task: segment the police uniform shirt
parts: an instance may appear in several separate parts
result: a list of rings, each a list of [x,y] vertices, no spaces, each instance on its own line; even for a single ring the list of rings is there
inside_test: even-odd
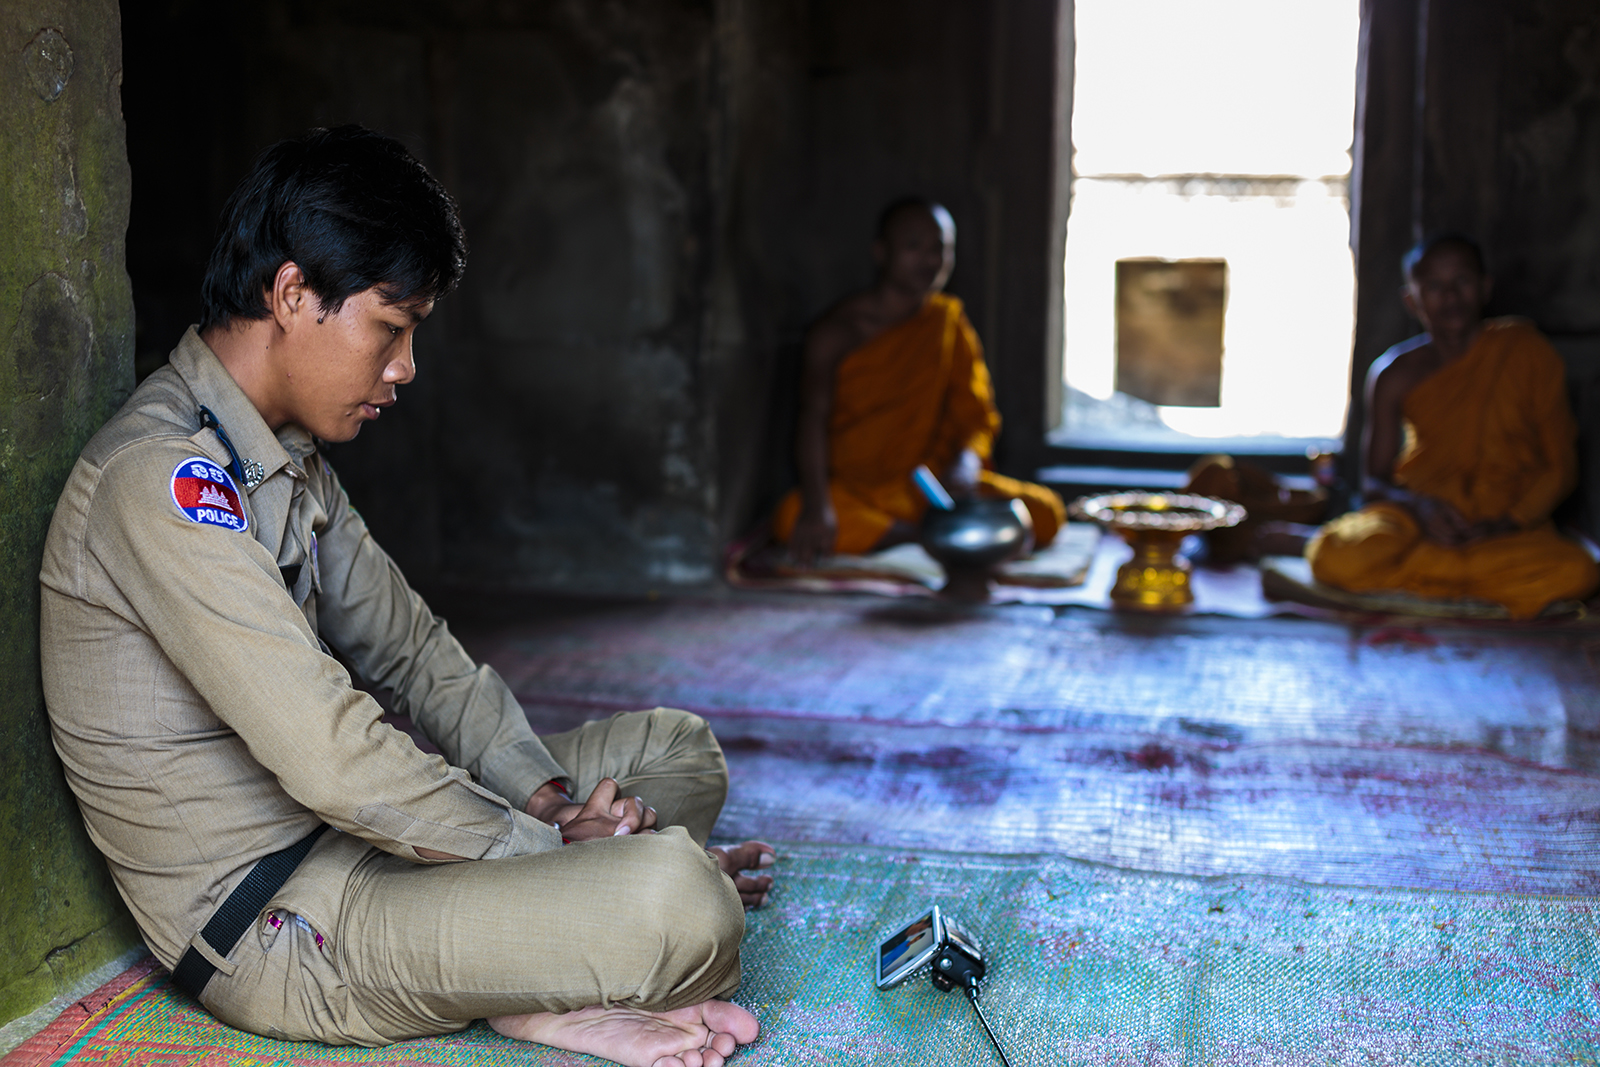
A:
[[[294,425],[273,432],[192,327],[164,366],[149,377],[85,448],[62,493],[47,540],[42,571],[42,668],[53,739],[91,835],[155,955],[170,969],[191,943],[212,958],[197,932],[256,861],[301,839],[322,820],[343,833],[325,833],[291,881],[295,911],[330,930],[347,875],[375,847],[422,863],[418,847],[478,860],[559,848],[560,833],[521,811],[534,788],[567,774],[533,733],[510,691],[490,668],[476,666],[375,543],[308,434]],[[367,680],[394,689],[400,706],[446,754],[424,754],[406,735],[380,722],[381,710],[327,651],[326,638]],[[201,406],[213,412],[245,463],[249,485],[227,474],[229,455],[215,431],[199,428]]]

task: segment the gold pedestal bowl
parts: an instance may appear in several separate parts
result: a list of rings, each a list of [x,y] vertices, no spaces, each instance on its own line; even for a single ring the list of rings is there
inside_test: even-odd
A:
[[[1188,560],[1176,554],[1183,539],[1190,534],[1234,526],[1246,518],[1246,509],[1235,503],[1197,495],[1131,491],[1081,498],[1072,507],[1073,516],[1111,528],[1133,548],[1133,557],[1120,567],[1110,596],[1115,607],[1150,612],[1180,611],[1193,602]]]

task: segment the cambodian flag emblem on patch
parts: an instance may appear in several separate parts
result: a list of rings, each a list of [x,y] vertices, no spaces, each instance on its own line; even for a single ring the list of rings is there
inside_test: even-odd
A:
[[[248,529],[248,520],[236,484],[227,471],[208,459],[201,457],[192,457],[177,465],[171,477],[171,493],[174,503],[185,516],[195,523],[216,525],[239,531]]]

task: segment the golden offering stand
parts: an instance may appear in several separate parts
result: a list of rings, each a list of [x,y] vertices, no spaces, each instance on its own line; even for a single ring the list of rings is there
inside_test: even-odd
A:
[[[1236,525],[1246,518],[1246,510],[1239,504],[1208,497],[1186,494],[1129,491],[1081,498],[1072,505],[1073,516],[1111,528],[1133,548],[1133,557],[1119,568],[1110,597],[1115,607],[1148,612],[1180,611],[1194,601],[1190,579],[1191,564],[1177,553],[1183,539],[1188,535]]]

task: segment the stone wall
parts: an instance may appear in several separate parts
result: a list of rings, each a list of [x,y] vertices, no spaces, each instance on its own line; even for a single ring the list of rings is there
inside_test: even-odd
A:
[[[493,5],[475,1],[316,4],[263,0],[250,5],[142,5],[127,12],[129,148],[136,196],[129,241],[143,369],[157,365],[198,310],[198,281],[221,202],[259,147],[317,124],[362,121],[406,141],[460,199],[472,248],[465,282],[419,333],[420,376],[379,423],[333,458],[377,536],[415,580],[641,592],[714,580],[722,545],[768,507],[788,482],[798,345],[806,323],[846,290],[870,279],[869,241],[880,205],[910,191],[946,199],[962,228],[954,283],[989,346],[1008,433],[1003,448],[1041,438],[1047,293],[1050,289],[1056,5],[766,0],[671,0]],[[230,60],[197,96],[172,52],[207,56],[226,50]]]
[[[215,6],[195,22],[176,9],[129,11],[128,111],[137,208],[130,239],[130,266],[141,311],[140,364],[157,363],[198,311],[198,282],[220,204],[260,147],[313,126],[358,121],[404,140],[459,198],[471,248],[466,281],[418,334],[419,376],[382,421],[332,457],[378,537],[415,579],[511,581],[555,587],[631,587],[711,580],[716,505],[714,369],[702,340],[711,332],[740,337],[706,296],[719,248],[712,200],[714,153],[721,139],[715,10],[693,0],[614,4],[338,3],[263,2]],[[170,107],[189,89],[168,58],[173,47],[204,55],[228,49],[232,58],[193,124],[170,124]]]
[[[129,207],[129,181],[119,97],[121,58],[117,4],[111,0],[11,0],[0,7],[0,261],[0,648],[0,849],[0,1023],[31,1010],[137,941],[99,855],[90,844],[50,743],[39,678],[37,580],[42,546],[57,496],[82,445],[128,394],[132,385],[132,307],[122,248]]]

